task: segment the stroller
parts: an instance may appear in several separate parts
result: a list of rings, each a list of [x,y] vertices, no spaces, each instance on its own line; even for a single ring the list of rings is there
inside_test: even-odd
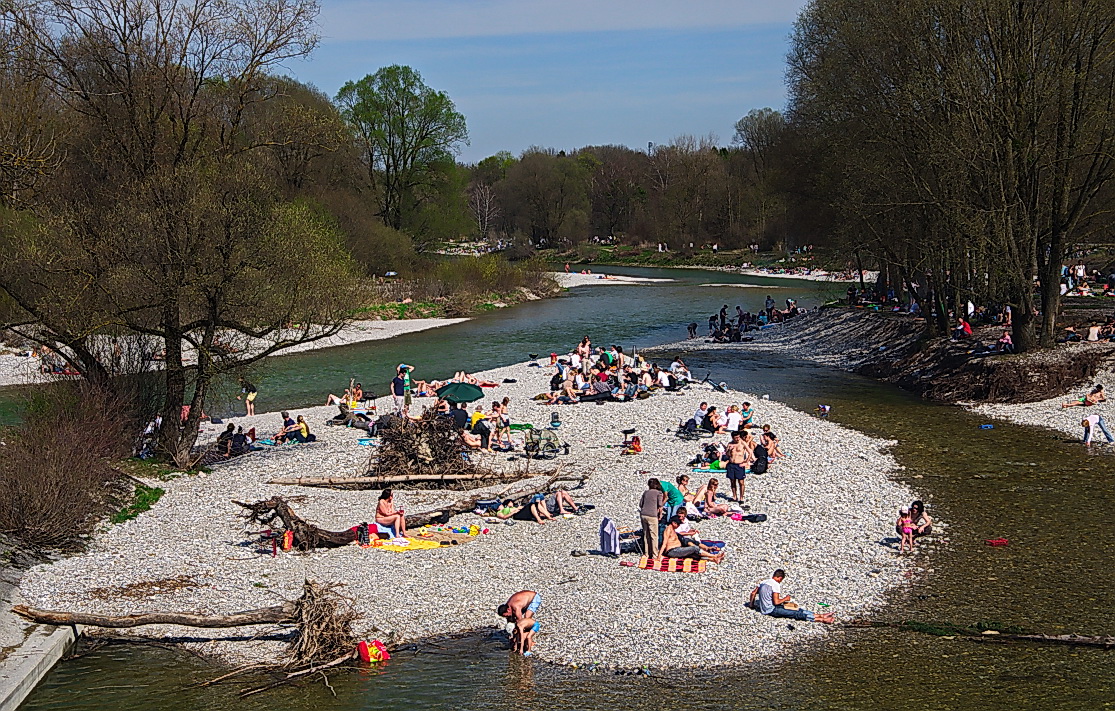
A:
[[[554,459],[561,451],[561,445],[555,432],[549,429],[532,429],[526,431],[526,437],[524,447],[524,452],[528,458],[541,459]]]

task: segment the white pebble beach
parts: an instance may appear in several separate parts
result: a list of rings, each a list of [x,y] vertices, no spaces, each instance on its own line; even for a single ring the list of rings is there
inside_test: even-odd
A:
[[[253,501],[277,495],[302,497],[292,505],[300,516],[327,529],[341,530],[372,518],[379,491],[347,491],[267,484],[275,476],[354,475],[362,472],[371,448],[357,445],[361,431],[322,424],[337,408],[302,408],[291,412],[306,415],[319,442],[268,448],[200,473],[157,484],[167,492],[151,510],[124,524],[104,526],[83,554],[29,570],[20,586],[32,607],[111,614],[163,611],[222,613],[274,605],[299,596],[304,579],[341,583],[362,616],[356,627],[360,635],[404,642],[497,628],[496,607],[519,589],[537,590],[544,596],[535,654],[544,661],[570,665],[600,664],[618,668],[732,665],[771,656],[831,630],[826,624],[795,623],[764,617],[744,606],[751,588],[780,566],[788,571],[785,587],[805,609],[834,612],[839,621],[866,616],[885,603],[889,592],[910,582],[904,574],[917,558],[899,557],[889,542],[897,509],[917,497],[894,477],[899,467],[887,450],[892,444],[759,398],[761,381],[748,392],[717,393],[702,385],[633,402],[547,406],[530,399],[548,389],[549,369],[523,363],[478,374],[493,381],[517,380],[487,391],[488,400],[510,396],[512,421],[545,425],[554,411],[561,414],[560,438],[571,445],[571,454],[557,458],[567,472],[591,474],[585,485],[570,492],[578,502],[597,506],[590,514],[550,522],[489,525],[472,513],[454,517],[453,524],[486,524],[492,531],[459,546],[399,553],[351,546],[308,553],[258,554],[255,539],[232,500]],[[601,518],[608,515],[622,528],[639,529],[637,502],[649,475],[674,480],[699,448],[668,433],[703,400],[723,407],[746,400],[756,404],[756,423],[772,425],[790,458],[773,463],[768,474],[748,476],[745,505],[770,517],[763,524],[720,518],[697,523],[703,538],[728,542],[726,561],[695,574],[644,571],[600,555],[570,556],[572,550],[596,551]],[[281,641],[243,641],[263,629],[213,630],[152,626],[133,631],[147,637],[190,636],[194,650],[233,663],[276,658]],[[196,584],[131,600],[110,594],[124,585],[187,576]],[[462,495],[450,491],[396,491],[397,505],[415,513]],[[274,413],[233,419],[237,425],[275,432],[281,419]],[[636,427],[645,451],[620,457],[621,428]],[[212,438],[220,426],[209,426],[203,437]],[[378,402],[381,413],[391,406],[387,399]],[[695,485],[708,477],[692,474]]]

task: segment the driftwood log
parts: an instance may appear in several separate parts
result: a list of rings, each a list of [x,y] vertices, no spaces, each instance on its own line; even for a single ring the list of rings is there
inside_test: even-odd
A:
[[[61,626],[76,625],[110,628],[128,628],[153,624],[169,624],[203,628],[223,628],[250,625],[292,622],[296,611],[295,602],[290,602],[277,606],[248,610],[222,615],[202,615],[190,613],[151,613],[117,616],[100,615],[74,612],[41,610],[22,605],[11,608],[14,613],[32,622]]]
[[[352,543],[357,540],[357,533],[351,529],[342,531],[330,531],[311,524],[297,516],[283,497],[276,496],[250,504],[237,501],[232,501],[246,510],[246,517],[251,521],[265,525],[272,526],[276,518],[280,520],[282,529],[294,532],[294,548],[304,551],[320,548],[341,547]]]
[[[281,524],[282,529],[294,531],[294,547],[303,551],[349,545],[356,540],[357,534],[354,530],[332,531],[318,527],[300,518],[283,497],[275,496],[269,499],[252,503],[233,501],[246,510],[246,516],[250,521],[273,527],[277,518]],[[562,476],[560,465],[552,475],[542,482],[512,490],[513,485],[495,493],[473,493],[435,509],[405,516],[408,529],[419,528],[426,525],[445,523],[453,516],[472,511],[481,500],[494,499],[518,501],[538,493],[548,493],[555,484],[561,482],[583,483],[588,475]]]
[[[1068,634],[1062,635],[1048,635],[1000,629],[994,629],[983,623],[973,626],[964,626],[946,622],[925,622],[910,620],[899,622],[890,622],[875,620],[854,620],[841,625],[845,628],[874,628],[887,627],[936,636],[948,639],[961,638],[976,642],[1007,643],[1031,643],[1053,645],[1094,647],[1108,650],[1115,649],[1115,637]]]
[[[429,476],[412,475],[346,477],[283,477],[270,480],[267,484],[331,487],[341,487],[357,489],[380,489],[394,485],[421,483],[425,484],[450,482],[454,483],[490,480],[516,480],[538,475],[521,472],[506,475],[502,475],[491,472],[475,472],[463,474],[442,474]]]
[[[1115,649],[1115,637],[1109,636],[1083,636],[1070,634],[1063,635],[1021,634],[998,633],[1000,634],[983,634],[971,637],[972,641],[985,642],[998,642],[1002,643],[1021,642],[1056,645],[1096,647],[1108,650]]]

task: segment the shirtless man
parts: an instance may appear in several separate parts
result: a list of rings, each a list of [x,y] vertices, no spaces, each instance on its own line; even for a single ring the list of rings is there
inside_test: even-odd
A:
[[[536,618],[536,613],[540,608],[542,601],[541,595],[535,591],[525,590],[513,594],[506,603],[497,607],[497,614],[509,620],[508,624],[515,650],[529,656],[533,642],[533,634],[539,630],[539,624]]]
[[[722,563],[725,553],[712,554],[703,550],[697,545],[684,545],[678,536],[677,529],[684,523],[681,516],[676,515],[671,518],[669,524],[664,528],[661,552],[662,556],[670,558],[691,558],[697,560],[709,560],[716,563]]]
[[[726,446],[728,461],[726,468],[726,473],[732,487],[733,498],[737,501],[742,501],[745,491],[745,480],[747,467],[754,459],[753,450],[745,444],[739,432],[732,432],[732,442]]]

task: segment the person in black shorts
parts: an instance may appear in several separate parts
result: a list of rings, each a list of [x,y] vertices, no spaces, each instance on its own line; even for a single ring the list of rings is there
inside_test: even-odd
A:
[[[742,501],[745,491],[745,482],[747,466],[753,456],[750,449],[743,441],[740,433],[737,431],[732,433],[731,443],[727,447],[728,462],[726,466],[726,474],[731,484],[733,495],[736,501]]]

